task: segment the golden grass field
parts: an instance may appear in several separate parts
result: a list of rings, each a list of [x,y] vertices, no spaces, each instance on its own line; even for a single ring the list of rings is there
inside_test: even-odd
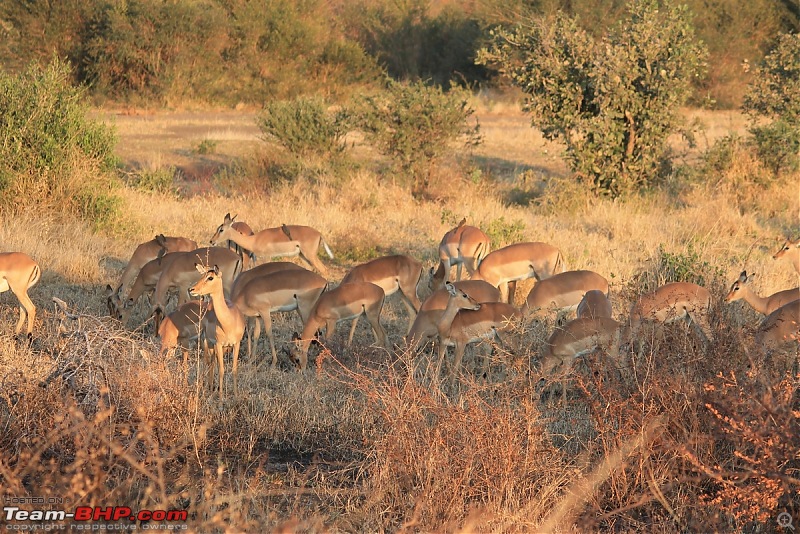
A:
[[[800,513],[797,491],[797,377],[777,377],[751,362],[757,314],[740,303],[723,306],[721,298],[742,269],[758,274],[754,287],[762,295],[800,285],[790,263],[770,258],[788,235],[800,235],[800,175],[790,175],[764,186],[751,183],[759,164],[743,153],[729,172],[698,182],[667,183],[660,191],[624,201],[594,198],[570,182],[557,145],[546,143],[511,104],[476,102],[485,142],[470,156],[469,175],[453,162],[443,165],[423,199],[366,166],[344,180],[300,180],[244,195],[218,191],[213,173],[235,158],[267,150],[249,112],[96,112],[97,117],[117,126],[120,158],[129,169],[177,169],[180,194],[155,194],[124,188],[125,226],[99,235],[83,222],[27,215],[0,227],[2,249],[24,251],[39,261],[44,276],[30,293],[39,310],[34,341],[29,348],[8,335],[0,336],[0,448],[16,460],[0,459],[0,492],[5,496],[56,496],[73,504],[190,511],[189,531],[489,532],[682,531],[718,530],[769,532],[779,512]],[[467,358],[460,386],[452,390],[431,374],[426,354],[415,358],[401,350],[407,315],[398,298],[388,298],[383,318],[394,353],[368,347],[373,335],[362,323],[352,350],[343,346],[343,324],[304,374],[290,370],[285,352],[277,369],[261,364],[269,350],[263,345],[256,359],[239,364],[240,395],[220,402],[194,382],[195,357],[186,384],[178,360],[158,361],[158,342],[148,329],[131,332],[105,317],[105,285],[114,285],[135,246],[159,233],[189,237],[205,246],[227,212],[256,229],[302,223],[320,230],[337,258],[322,257],[336,282],[356,263],[383,254],[404,252],[433,267],[439,240],[463,216],[471,224],[520,241],[543,241],[561,248],[571,269],[591,269],[609,278],[615,315],[624,318],[636,293],[672,279],[675,265],[686,259],[689,276],[702,277],[717,299],[712,350],[704,355],[681,329],[670,330],[666,342],[653,341],[640,359],[632,382],[606,376],[597,360],[578,367],[565,406],[540,390],[536,370],[539,351],[554,322],[518,328],[494,353],[488,378],[473,374],[478,358]],[[702,152],[721,136],[746,132],[747,121],[736,112],[686,111],[706,126],[695,149],[675,141],[676,162],[698,166]],[[296,314],[273,318],[278,345],[284,350],[300,324]],[[10,334],[16,321],[16,299],[8,292],[0,296],[0,331]],[[60,324],[50,298],[60,297],[82,321]],[[213,153],[197,153],[205,140],[214,142]],[[374,157],[354,139],[356,155]],[[133,316],[140,323],[147,316],[143,305]],[[532,285],[518,287],[518,303]]]

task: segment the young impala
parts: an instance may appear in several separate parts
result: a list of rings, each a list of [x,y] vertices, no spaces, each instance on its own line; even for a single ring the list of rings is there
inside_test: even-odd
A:
[[[795,240],[793,240],[787,237],[786,241],[782,247],[773,255],[773,259],[777,259],[786,256],[792,264],[796,272],[800,275],[800,237]]]
[[[220,398],[224,398],[224,353],[226,348],[232,348],[232,370],[234,395],[238,395],[238,358],[241,341],[244,333],[245,321],[243,314],[235,305],[229,305],[224,296],[222,273],[216,264],[212,269],[198,263],[195,268],[201,275],[201,279],[189,288],[189,294],[194,297],[210,296],[214,308],[205,316],[204,331],[204,351],[207,368],[207,373],[211,370],[210,353],[210,347],[213,347],[216,356],[219,379],[219,390]],[[222,249],[232,253],[229,249]]]
[[[744,299],[753,309],[762,314],[767,315],[784,305],[794,301],[800,299],[800,287],[777,292],[768,297],[761,297],[750,289],[749,284],[753,277],[753,275],[748,276],[746,271],[742,271],[739,277],[732,285],[729,292],[724,299],[725,302],[732,302],[737,300]]]
[[[281,227],[264,229],[250,236],[244,235],[233,228],[235,217],[226,214],[223,222],[217,229],[211,239],[211,245],[230,240],[268,261],[272,257],[299,256],[327,278],[327,269],[320,261],[317,255],[318,248],[322,245],[329,257],[333,259],[333,254],[318,230],[307,226],[291,225],[285,225]]]
[[[500,289],[503,301],[513,304],[515,281],[531,278],[541,281],[559,273],[566,271],[566,264],[560,250],[546,243],[536,242],[527,242],[510,245],[492,252],[485,257],[478,268],[472,276],[473,280],[483,280]]]
[[[189,343],[199,339],[203,328],[202,321],[212,307],[210,304],[205,304],[201,301],[189,301],[167,316],[161,323],[157,335],[162,339],[158,357],[163,360],[168,352],[177,348],[181,351],[185,371],[188,365],[188,359]]]
[[[526,318],[540,318],[555,310],[558,314],[571,312],[576,309],[587,292],[593,290],[597,290],[607,295],[609,290],[608,282],[604,277],[594,272],[585,270],[561,272],[536,283],[529,293],[521,311]]]
[[[409,331],[421,304],[417,294],[417,289],[422,273],[422,263],[406,255],[395,255],[378,258],[352,268],[342,279],[341,284],[356,282],[368,282],[376,284],[383,289],[386,297],[399,292],[400,296],[408,311],[409,319],[407,330]],[[351,333],[355,330],[358,320],[356,316],[351,327]]]
[[[383,307],[385,296],[383,289],[379,286],[368,282],[353,282],[346,284],[342,284],[332,290],[323,292],[314,306],[292,353],[293,358],[301,370],[305,370],[307,366],[307,358],[309,346],[314,339],[317,331],[325,326],[326,332],[326,337],[331,337],[338,322],[365,315],[372,328],[377,345],[387,349],[387,337],[384,329],[380,322],[380,315]],[[352,328],[346,345],[351,346],[353,333]]]
[[[486,234],[477,227],[466,225],[466,219],[463,219],[457,227],[447,232],[441,240],[438,251],[440,262],[435,272],[431,267],[430,276],[430,289],[434,291],[444,288],[444,283],[449,277],[452,266],[456,266],[456,281],[460,281],[462,276],[462,267],[466,268],[468,275],[472,275],[479,266],[484,257],[490,252],[490,240]]]
[[[36,308],[28,294],[28,290],[38,282],[41,276],[41,270],[38,264],[26,254],[19,252],[0,253],[0,293],[10,290],[17,298],[19,302],[19,319],[15,328],[15,334],[19,334],[27,321],[26,335],[28,339],[32,339],[32,332],[36,315]]]
[[[707,349],[711,334],[708,318],[712,300],[710,292],[701,286],[686,282],[675,282],[663,285],[651,293],[641,295],[631,308],[630,317],[631,333],[634,340],[644,322],[656,323],[659,334],[663,333],[662,325],[682,319],[694,327],[699,327],[698,334]]]

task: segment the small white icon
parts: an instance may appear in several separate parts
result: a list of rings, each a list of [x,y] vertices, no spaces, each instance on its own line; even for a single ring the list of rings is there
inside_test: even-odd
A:
[[[777,521],[779,526],[790,529],[795,532],[795,529],[792,523],[793,521],[792,516],[786,512],[781,512],[777,517]]]

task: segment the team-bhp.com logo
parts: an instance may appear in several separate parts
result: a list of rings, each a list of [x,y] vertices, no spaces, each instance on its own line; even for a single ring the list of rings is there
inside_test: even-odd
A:
[[[78,507],[72,512],[61,510],[24,510],[15,506],[5,506],[2,511],[6,530],[25,531],[77,530],[186,530],[186,522],[188,515],[187,510],[146,510],[134,511],[128,507]],[[70,520],[69,526],[62,523]]]

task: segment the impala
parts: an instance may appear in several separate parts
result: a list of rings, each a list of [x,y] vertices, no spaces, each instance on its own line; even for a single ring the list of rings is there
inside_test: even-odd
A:
[[[657,322],[658,333],[663,333],[661,325],[682,319],[691,325],[701,328],[699,333],[706,348],[711,335],[708,318],[712,298],[709,291],[698,285],[686,282],[676,282],[663,285],[651,293],[641,295],[631,308],[630,317],[631,329],[634,340],[643,322]]]
[[[249,269],[251,262],[255,264],[256,258],[252,251],[243,248],[234,242],[230,240],[226,243],[227,247],[233,250],[239,255],[242,262],[242,270],[245,271]],[[242,221],[237,221],[232,224],[232,228],[243,235],[248,236],[254,235],[252,228],[246,223]]]
[[[128,322],[131,312],[142,296],[146,295],[151,304],[157,283],[165,267],[171,263],[177,253],[165,253],[163,248],[157,258],[146,263],[139,271],[128,293],[128,297],[123,299],[121,295],[109,285],[106,286],[107,296],[107,305],[111,316],[117,319],[124,325]]]
[[[501,302],[479,303],[465,292],[456,288],[452,283],[446,281],[445,286],[450,296],[446,308],[440,316],[436,324],[439,341],[438,357],[439,365],[443,362],[449,346],[455,346],[455,353],[450,375],[450,383],[454,381],[460,367],[467,345],[479,342],[485,339],[498,339],[498,331],[505,331],[510,327],[510,323],[521,316],[519,311],[511,305]]]
[[[164,359],[167,353],[177,347],[181,350],[184,368],[187,370],[189,343],[199,339],[203,328],[202,321],[211,309],[210,305],[205,304],[201,301],[190,301],[180,307],[169,315],[162,321],[158,331],[161,342],[159,358]]]
[[[222,225],[220,225],[211,239],[211,245],[227,240],[232,241],[244,248],[253,252],[256,256],[273,257],[299,256],[327,278],[327,270],[316,255],[321,244],[329,257],[333,259],[333,254],[321,235],[319,231],[307,226],[291,225],[283,225],[282,227],[265,229],[250,236],[245,235],[237,231],[233,227],[235,216],[233,218],[226,214]]]
[[[750,289],[749,284],[753,277],[753,275],[748,276],[746,271],[742,271],[737,279],[732,285],[728,294],[724,299],[725,302],[732,302],[738,300],[743,299],[754,309],[761,314],[768,315],[778,308],[795,300],[800,299],[800,288],[789,289],[777,292],[768,297],[761,297]]]
[[[326,330],[326,337],[331,337],[338,322],[358,317],[365,315],[372,328],[377,345],[387,349],[387,335],[380,321],[380,315],[384,304],[385,294],[381,287],[369,282],[354,282],[346,284],[342,284],[330,291],[323,292],[311,312],[304,326],[302,334],[291,354],[301,370],[305,370],[307,366],[307,356],[309,347],[314,338],[317,331],[324,326]],[[346,345],[351,346],[353,333],[352,328]]]
[[[406,338],[410,350],[414,351],[421,345],[438,335],[437,325],[445,309],[450,298],[450,292],[446,288],[434,291],[423,303]],[[486,282],[478,280],[463,280],[452,284],[455,288],[469,295],[480,304],[500,301],[500,291]]]
[[[562,327],[557,328],[546,342],[541,361],[541,369],[542,379],[549,379],[558,372],[561,376],[562,392],[562,402],[566,401],[566,377],[576,358],[590,353],[600,348],[609,353],[619,369],[627,367],[626,358],[622,353],[622,345],[625,339],[624,328],[622,324],[608,317],[597,317],[595,318],[579,318],[571,321]]]
[[[782,247],[773,255],[773,259],[778,259],[784,256],[788,257],[797,273],[800,274],[800,237],[794,241],[787,237],[786,241]]]
[[[186,238],[180,237],[167,237],[162,234],[158,234],[154,239],[137,246],[122,274],[119,285],[116,287],[119,294],[123,288],[134,279],[141,268],[148,262],[157,258],[160,251],[171,252],[188,252],[197,249],[196,242]]]
[[[232,370],[234,395],[238,394],[238,359],[240,344],[244,333],[245,321],[243,314],[235,305],[229,305],[226,301],[224,295],[222,274],[217,264],[212,268],[208,268],[198,263],[195,268],[201,275],[201,279],[189,288],[189,294],[195,297],[210,296],[213,307],[206,316],[204,327],[204,352],[207,365],[207,373],[210,369],[210,354],[209,347],[213,346],[216,356],[219,378],[219,390],[220,398],[224,398],[224,353],[226,348],[232,348]],[[227,251],[233,253],[228,249],[222,249]]]
[[[314,305],[327,286],[327,281],[316,273],[300,268],[279,271],[252,279],[243,286],[237,285],[236,295],[232,301],[245,317],[261,317],[271,349],[273,368],[277,363],[277,356],[272,328],[271,312],[279,312],[298,311],[304,324],[306,323]],[[248,337],[248,358],[252,353],[251,341]],[[257,345],[259,331],[254,337]]]
[[[27,320],[27,327],[26,332],[28,339],[31,339],[36,313],[36,308],[28,294],[28,290],[38,282],[41,276],[41,270],[37,263],[26,254],[19,252],[0,253],[0,293],[10,290],[18,298],[20,315],[15,330],[15,334],[19,334]]]
[[[792,343],[792,349],[788,352],[796,360],[800,335],[800,300],[796,300],[778,308],[768,315],[760,325],[755,336],[755,342],[765,356],[774,351],[782,349],[785,345]],[[795,363],[787,361],[787,369],[792,371]]]
[[[456,266],[456,281],[460,281],[462,274],[462,266],[466,268],[468,275],[472,275],[479,266],[484,257],[490,252],[490,241],[487,235],[477,227],[465,225],[466,219],[462,219],[458,226],[445,234],[441,241],[438,249],[440,261],[438,267],[435,271],[431,268],[430,288],[435,291],[444,287],[445,278],[449,278],[451,267]]]
[[[575,310],[580,303],[587,291],[596,290],[600,291],[604,294],[608,294],[609,287],[606,278],[592,271],[582,270],[561,272],[536,283],[529,293],[526,300],[521,309],[523,316],[537,318],[544,317],[550,310],[556,310],[559,314]]]
[[[599,290],[589,290],[583,297],[576,310],[577,318],[613,318],[613,311],[611,303],[606,293]]]
[[[299,270],[308,271],[301,266],[291,262],[280,262],[269,262],[258,265],[248,270],[244,270],[235,278],[231,293],[230,300],[232,301],[236,298],[238,291],[246,285],[252,280],[278,272],[289,270]]]
[[[222,273],[222,282],[225,289],[230,294],[234,279],[241,270],[241,261],[238,255],[230,249],[219,247],[206,247],[187,252],[176,253],[169,264],[165,266],[155,288],[152,306],[152,313],[155,318],[157,332],[161,317],[166,307],[167,293],[172,288],[178,288],[178,306],[182,305],[189,300],[189,286],[198,281],[198,274],[194,264],[206,262],[213,265],[218,265]]]
[[[383,289],[386,297],[398,292],[409,313],[409,321],[407,331],[410,329],[421,303],[417,295],[417,287],[420,281],[422,272],[422,263],[408,256],[402,255],[394,255],[375,259],[352,268],[342,279],[341,284],[356,282],[371,282]],[[351,336],[358,322],[358,317],[356,317],[351,327]]]
[[[500,289],[503,302],[513,303],[515,281],[531,278],[541,281],[559,273],[566,271],[566,263],[559,249],[543,242],[525,242],[507,246],[489,253],[472,276],[473,279],[486,281]]]

